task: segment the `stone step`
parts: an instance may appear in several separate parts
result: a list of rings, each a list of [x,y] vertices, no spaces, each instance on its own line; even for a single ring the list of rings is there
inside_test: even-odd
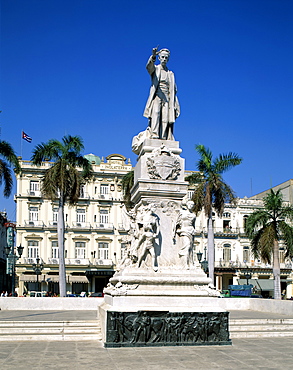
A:
[[[101,329],[98,320],[84,321],[0,321],[0,341],[17,340],[72,340],[70,341],[90,340],[101,341],[102,339]]]
[[[255,331],[256,332],[231,332],[230,335],[230,339],[241,338],[256,338],[275,337],[293,337],[293,331],[287,331],[289,332],[283,331],[266,331],[259,332]]]
[[[257,324],[255,325],[230,325],[229,330],[230,328],[230,332],[239,331],[271,331],[276,330],[280,331],[283,330],[287,331],[289,330],[293,331],[293,325],[277,324],[279,325],[261,325]]]
[[[293,337],[293,319],[233,319],[235,320],[230,320],[229,324],[230,338],[248,338],[271,337]]]

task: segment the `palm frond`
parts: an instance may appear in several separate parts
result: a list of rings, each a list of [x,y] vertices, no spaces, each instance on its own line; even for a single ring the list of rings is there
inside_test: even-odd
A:
[[[282,235],[282,237],[286,247],[285,257],[288,258],[292,259],[293,257],[293,230],[292,226],[288,225],[285,221],[279,221],[279,226],[280,232]]]
[[[0,159],[0,184],[1,186],[4,181],[4,189],[3,194],[4,192],[4,197],[8,198],[11,194],[12,190],[13,182],[11,171],[8,165],[4,160]]]
[[[0,140],[0,156],[1,156],[9,163],[7,164],[12,164],[14,167],[14,171],[17,173],[19,173],[21,168],[20,167],[19,161],[16,155],[14,150],[8,141]]]
[[[235,153],[229,152],[231,153],[225,154],[220,154],[213,162],[213,167],[214,171],[221,174],[238,165],[242,163],[242,158],[241,158]]]

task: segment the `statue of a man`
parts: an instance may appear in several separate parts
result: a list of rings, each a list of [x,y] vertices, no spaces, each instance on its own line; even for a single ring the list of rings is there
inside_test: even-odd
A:
[[[167,49],[162,49],[158,52],[158,48],[153,48],[152,56],[148,60],[146,67],[151,77],[152,84],[151,85],[149,97],[147,101],[144,113],[144,116],[148,118],[151,131],[151,138],[156,139],[174,140],[173,133],[173,126],[176,119],[180,113],[180,106],[176,95],[177,89],[176,87],[174,73],[167,68],[167,63],[171,52]],[[159,65],[155,65],[156,57],[158,54],[160,63]]]

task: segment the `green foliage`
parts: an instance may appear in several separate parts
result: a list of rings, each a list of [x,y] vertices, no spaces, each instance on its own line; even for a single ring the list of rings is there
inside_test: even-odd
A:
[[[79,197],[80,191],[80,186],[85,182],[89,181],[93,175],[92,171],[92,167],[89,161],[80,154],[80,151],[84,149],[83,142],[81,138],[77,136],[72,136],[68,135],[63,137],[62,142],[54,139],[49,140],[47,143],[42,143],[36,146],[33,152],[32,159],[32,163],[38,166],[40,166],[44,160],[51,161],[51,159],[54,163],[45,173],[42,184],[42,191],[49,199],[54,200],[62,197],[63,202],[67,202],[72,205],[76,203]]]
[[[0,158],[0,184],[1,186],[3,182],[4,184],[4,190],[3,192],[5,197],[7,198],[11,195],[13,183],[11,168],[9,167],[13,166],[15,168],[13,168],[16,174],[20,172],[20,167],[18,159],[12,147],[8,142],[0,140],[0,155],[4,159]]]
[[[229,185],[225,183],[222,177],[222,174],[243,161],[236,153],[221,154],[216,158],[214,160],[211,150],[200,144],[195,147],[200,157],[197,163],[197,170],[200,172],[189,175],[184,179],[190,183],[197,185],[192,198],[195,204],[195,212],[198,213],[204,208],[206,216],[210,216],[213,206],[217,213],[217,214],[221,216],[224,210],[224,206],[226,202],[235,203],[235,193]]]
[[[121,183],[122,185],[123,194],[123,198],[125,205],[128,210],[134,207],[134,205],[132,201],[131,200],[131,195],[130,191],[134,183],[134,171],[131,171],[129,172],[123,176]]]
[[[286,252],[286,257],[293,257],[293,227],[288,222],[293,222],[293,207],[283,205],[282,193],[278,189],[275,193],[272,189],[264,198],[264,209],[255,211],[247,218],[245,230],[251,241],[252,250],[256,258],[262,258],[266,263],[271,263],[275,242],[276,240],[278,243],[282,240],[284,244]]]

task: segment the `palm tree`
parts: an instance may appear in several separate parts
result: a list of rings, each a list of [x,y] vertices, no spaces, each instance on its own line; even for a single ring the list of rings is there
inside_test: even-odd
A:
[[[59,254],[59,288],[61,297],[66,296],[66,283],[65,266],[64,243],[64,233],[65,229],[64,222],[64,207],[66,202],[70,205],[76,204],[80,195],[80,188],[82,184],[90,180],[92,176],[92,167],[89,161],[80,154],[84,147],[81,137],[68,135],[63,137],[61,142],[54,139],[49,140],[48,142],[37,145],[33,151],[32,162],[35,165],[40,166],[44,160],[48,161],[53,160],[54,164],[50,168],[46,170],[42,180],[42,191],[44,195],[53,201],[58,200],[59,205],[58,210],[58,222],[57,226]]]
[[[230,186],[223,181],[222,174],[231,168],[241,163],[242,159],[235,153],[221,154],[214,159],[211,151],[203,145],[200,144],[196,146],[196,150],[200,156],[197,166],[198,173],[191,174],[185,178],[191,184],[197,184],[192,199],[194,202],[194,212],[199,213],[203,208],[208,219],[208,262],[209,276],[214,284],[214,261],[215,257],[214,244],[214,234],[212,216],[213,209],[217,212],[218,216],[222,216],[224,209],[225,202],[234,203],[236,200],[234,192]]]
[[[131,200],[131,193],[130,191],[134,183],[134,171],[131,171],[129,172],[123,176],[121,184],[122,184],[123,196],[123,200],[127,209],[129,210],[129,209],[133,208],[134,204]]]
[[[0,140],[0,156],[4,158],[4,159],[0,158],[0,184],[1,186],[3,182],[4,184],[4,197],[8,198],[11,195],[13,183],[12,175],[10,167],[11,165],[14,166],[14,171],[17,173],[21,172],[20,171],[20,167],[18,159],[12,147],[8,142]]]
[[[245,227],[245,230],[248,236],[251,240],[252,252],[256,258],[261,257],[263,261],[270,264],[273,256],[274,295],[274,299],[281,299],[280,267],[279,258],[279,244],[282,241],[286,251],[284,256],[292,258],[293,256],[293,228],[285,221],[293,221],[293,207],[283,205],[283,201],[282,194],[280,189],[275,192],[272,190],[263,198],[264,206],[264,210],[257,210],[250,215],[247,219]]]

